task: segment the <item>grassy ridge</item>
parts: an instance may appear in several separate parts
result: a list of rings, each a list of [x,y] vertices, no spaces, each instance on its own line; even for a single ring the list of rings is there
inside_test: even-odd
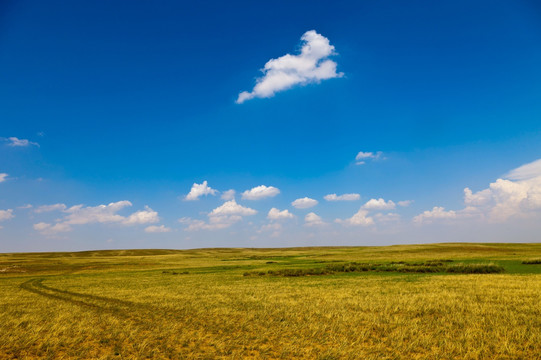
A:
[[[79,253],[0,254],[0,358],[103,359],[137,358],[208,359],[395,359],[433,358],[448,359],[537,359],[541,351],[541,266],[530,261],[541,258],[541,244],[439,244],[383,247],[348,247],[269,249],[228,249],[95,251]],[[319,268],[330,272],[319,276],[284,276],[289,271],[310,272]],[[466,270],[502,269],[504,273],[468,274]],[[270,274],[280,276],[243,276],[245,272]]]

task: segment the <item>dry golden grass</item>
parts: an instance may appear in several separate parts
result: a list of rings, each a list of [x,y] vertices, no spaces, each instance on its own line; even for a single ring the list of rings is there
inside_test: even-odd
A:
[[[540,244],[444,244],[433,245],[368,248],[241,249],[216,249],[163,252],[158,251],[92,252],[81,254],[0,254],[0,294],[0,358],[99,359],[300,359],[541,359],[541,266],[522,264],[524,260],[541,257]],[[347,273],[289,278],[279,277],[243,277],[245,271],[323,266],[329,261],[373,261],[431,260],[435,259],[497,263],[507,268],[504,274],[459,274]]]

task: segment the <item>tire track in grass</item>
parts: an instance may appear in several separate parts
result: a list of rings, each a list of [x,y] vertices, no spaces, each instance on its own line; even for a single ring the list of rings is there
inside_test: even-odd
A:
[[[88,294],[83,294],[51,287],[47,286],[42,283],[44,279],[39,278],[27,281],[21,284],[20,288],[35,294],[49,298],[70,303],[82,307],[94,310],[100,312],[108,313],[115,316],[131,320],[142,325],[151,326],[156,315],[165,313],[163,309],[156,308],[151,306],[134,303],[129,301]]]

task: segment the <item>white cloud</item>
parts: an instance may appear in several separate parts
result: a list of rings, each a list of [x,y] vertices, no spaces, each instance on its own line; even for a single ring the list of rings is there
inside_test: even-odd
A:
[[[64,211],[69,214],[64,219],[65,223],[73,225],[79,225],[93,223],[105,223],[122,222],[126,220],[126,218],[116,213],[126,207],[132,206],[131,201],[123,200],[125,201],[120,201],[106,205],[100,205],[93,207],[83,207],[83,205],[72,206]]]
[[[34,224],[33,227],[34,229],[44,235],[48,235],[48,236],[63,232],[67,232],[72,230],[70,226],[68,224],[64,223],[58,223],[53,225],[48,223],[40,222],[41,223]]]
[[[261,185],[245,191],[242,194],[242,199],[251,200],[258,200],[263,199],[269,197],[273,197],[279,194],[281,192],[278,188],[271,186],[268,187],[264,185]]]
[[[318,201],[317,200],[306,197],[302,198],[297,199],[291,203],[291,205],[298,209],[304,209],[313,207],[317,205]]]
[[[32,145],[39,147],[39,144],[35,142],[32,142],[26,139],[19,139],[16,137],[10,137],[5,140],[8,141],[8,146],[15,147],[26,147]]]
[[[163,233],[170,232],[171,230],[171,228],[166,227],[163,225],[155,226],[157,225],[152,225],[145,228],[144,231],[148,233]]]
[[[313,212],[309,212],[305,217],[305,226],[317,226],[326,225],[326,223],[322,221],[322,218]]]
[[[11,219],[15,217],[15,215],[13,215],[13,211],[12,209],[9,209],[5,210],[0,210],[0,221],[5,221]]]
[[[6,181],[8,174],[6,173],[0,173],[0,183]]]
[[[333,61],[328,59],[328,57],[335,54],[334,48],[326,37],[319,34],[316,31],[312,30],[303,34],[301,38],[303,44],[300,54],[296,55],[287,54],[276,59],[269,60],[265,65],[263,70],[263,76],[257,79],[256,84],[251,92],[244,91],[240,93],[236,101],[239,104],[254,98],[266,98],[274,96],[275,93],[291,88],[296,85],[302,85],[312,83],[318,83],[322,80],[340,77],[344,74],[336,72],[337,64]]]
[[[386,202],[384,199],[380,198],[378,199],[371,199],[365,203],[362,207],[363,209],[370,210],[390,210],[395,208],[396,206],[394,202],[390,200]]]
[[[100,205],[92,207],[85,207],[82,205],[77,205],[67,208],[61,204],[50,205],[41,212],[55,210],[59,210],[66,214],[63,218],[56,220],[56,224],[40,223],[34,225],[34,229],[45,235],[50,235],[60,232],[66,232],[71,230],[73,225],[80,225],[98,223],[115,223],[128,226],[133,225],[154,223],[159,221],[158,213],[145,205],[145,210],[137,211],[126,217],[118,214],[119,211],[132,205],[131,201],[124,200],[104,205]]]
[[[435,220],[450,219],[454,219],[458,216],[454,210],[446,211],[443,207],[439,207],[435,206],[432,210],[428,210],[414,217],[413,220],[416,223],[430,223]]]
[[[36,213],[40,213],[54,211],[63,211],[67,208],[65,204],[58,203],[58,204],[40,206],[34,210]]]
[[[29,204],[25,204],[27,205],[19,206],[18,209],[29,209],[33,208],[33,205]]]
[[[413,200],[406,200],[402,201],[398,201],[397,204],[402,207],[406,207],[410,206],[413,202]]]
[[[248,216],[255,215],[257,211],[253,209],[237,204],[235,200],[230,200],[211,211],[208,215],[209,218],[208,223],[204,221],[193,219],[186,217],[179,219],[179,222],[189,226],[184,230],[188,231],[207,230],[215,230],[227,228],[236,223],[242,220],[243,216]]]
[[[277,220],[294,218],[294,215],[287,210],[288,209],[281,211],[279,209],[275,208],[271,208],[268,213],[267,218],[271,220]]]
[[[330,201],[353,201],[358,200],[360,199],[360,195],[355,193],[351,193],[347,194],[343,194],[341,195],[333,194],[329,194],[325,196],[324,197],[325,200]]]
[[[256,210],[237,204],[235,200],[231,200],[226,202],[220,206],[214,209],[209,215],[210,216],[233,215],[238,215],[245,216],[254,215],[258,212]]]
[[[380,159],[382,155],[382,151],[375,152],[377,153],[371,152],[365,152],[361,151],[356,155],[355,159],[357,165],[362,165],[366,163],[366,160],[376,160]]]
[[[376,214],[375,213],[374,218],[378,221],[376,222],[385,223],[396,222],[400,220],[401,218],[401,216],[399,214],[395,213],[389,213],[385,214],[380,213]]]
[[[200,196],[207,195],[216,195],[217,191],[217,190],[210,188],[206,180],[201,184],[194,183],[190,191],[185,197],[184,199],[187,201],[191,201],[198,200]]]
[[[489,184],[488,188],[475,192],[468,188],[464,188],[464,200],[465,208],[455,211],[444,212],[442,207],[436,207],[431,211],[426,211],[414,218],[414,222],[423,222],[427,219],[447,219],[452,218],[461,219],[470,218],[485,219],[490,222],[503,222],[513,218],[526,218],[541,214],[541,158],[511,171],[506,175],[504,179],[500,178]]]
[[[350,218],[342,220],[343,219],[336,219],[335,222],[340,223],[345,225],[358,226],[367,226],[374,225],[374,220],[372,217],[368,216],[369,211],[362,208]]]
[[[122,224],[128,225],[143,224],[154,223],[159,222],[159,218],[158,213],[147,206],[145,206],[145,210],[141,210],[136,212],[132,214],[122,221]]]
[[[231,200],[235,198],[235,194],[236,194],[235,190],[231,189],[222,193],[221,199],[224,200]]]

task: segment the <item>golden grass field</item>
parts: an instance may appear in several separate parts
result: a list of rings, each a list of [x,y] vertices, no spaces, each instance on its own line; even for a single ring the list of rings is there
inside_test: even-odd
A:
[[[262,249],[131,250],[52,253],[0,254],[0,359],[6,359],[325,359],[541,359],[541,264],[522,264],[522,261],[541,259],[541,244],[464,244],[462,243],[379,247],[338,247]],[[451,260],[455,263],[498,264],[506,270],[500,274],[468,274],[383,272],[375,271],[292,277],[268,275],[268,270],[320,268],[327,265],[353,262],[386,263],[401,261],[416,262],[429,260]],[[243,276],[246,272],[264,275]]]

